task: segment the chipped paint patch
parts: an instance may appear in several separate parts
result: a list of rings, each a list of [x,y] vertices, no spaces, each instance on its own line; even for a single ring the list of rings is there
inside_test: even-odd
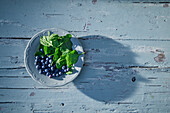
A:
[[[168,4],[164,4],[163,7],[165,7],[165,8],[170,6]]]
[[[92,0],[92,3],[95,5],[97,2],[97,0]]]
[[[10,58],[10,62],[12,63],[16,63],[14,64],[18,63],[18,56],[15,57],[11,56]]]
[[[166,58],[164,53],[161,53],[159,54],[155,57],[154,58],[155,61],[158,62],[164,62],[165,57]]]
[[[35,94],[36,93],[32,92],[31,91],[30,96],[34,96]]]

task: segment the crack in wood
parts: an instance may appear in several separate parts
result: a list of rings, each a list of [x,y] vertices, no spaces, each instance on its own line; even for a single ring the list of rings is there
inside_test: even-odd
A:
[[[0,87],[0,89],[5,89],[9,90],[7,89],[16,90],[25,90],[34,89],[43,90],[46,89],[44,90],[48,89],[52,90],[56,89],[54,90],[61,89],[70,89],[68,88],[14,88],[4,87]]]
[[[127,39],[113,38],[115,40],[129,41],[170,41],[170,39]],[[0,37],[0,39],[15,39],[18,40],[16,39],[21,40],[29,40],[32,38],[30,37]],[[78,37],[78,39],[83,40],[90,40],[101,39],[105,39],[103,37],[99,37],[96,36],[92,37],[85,37],[87,38],[82,37]],[[86,31],[67,31],[70,32],[88,32]]]
[[[0,76],[0,78],[31,78],[31,76]]]

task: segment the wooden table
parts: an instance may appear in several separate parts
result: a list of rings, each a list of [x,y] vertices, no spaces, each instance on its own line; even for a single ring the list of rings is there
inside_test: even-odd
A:
[[[89,1],[67,0],[60,1],[51,0],[47,1],[41,0],[30,0],[26,1],[16,0],[1,0],[0,3],[0,112],[5,113],[29,113],[31,112],[38,113],[96,113],[169,113],[170,111],[170,26],[170,2],[138,2],[142,0],[119,2],[121,1],[101,0],[99,1],[95,0]],[[31,37],[36,33],[47,28],[56,28],[56,27],[65,29],[76,35],[82,44],[85,51],[85,63],[81,74],[72,82],[64,86],[54,88],[44,87],[33,80],[29,75],[25,69],[24,62],[24,50]]]

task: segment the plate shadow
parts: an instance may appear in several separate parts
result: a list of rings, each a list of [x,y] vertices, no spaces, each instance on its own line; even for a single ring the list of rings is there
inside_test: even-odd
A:
[[[95,35],[92,35],[88,36],[80,37],[79,40],[82,44],[85,52],[85,63],[82,70],[80,74],[73,82],[78,89],[83,93],[93,99],[104,102],[110,102],[110,103],[123,100],[133,95],[136,90],[139,81],[140,82],[147,82],[147,80],[146,79],[141,77],[138,72],[136,68],[131,68],[134,66],[138,66],[140,65],[136,63],[135,58],[137,55],[131,51],[130,47],[126,47],[122,44],[110,38],[103,36]]]

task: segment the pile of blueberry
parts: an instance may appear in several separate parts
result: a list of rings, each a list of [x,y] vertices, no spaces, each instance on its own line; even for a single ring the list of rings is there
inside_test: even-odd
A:
[[[51,64],[53,60],[53,56],[50,56],[46,55],[44,56],[36,56],[35,59],[35,63],[34,63],[36,67],[36,69],[38,69],[40,74],[43,74],[50,77],[50,78],[55,77],[61,76],[62,75],[71,70],[69,69],[71,68],[67,68],[67,66],[62,66],[62,69],[57,69],[55,64],[54,62],[52,66]]]

